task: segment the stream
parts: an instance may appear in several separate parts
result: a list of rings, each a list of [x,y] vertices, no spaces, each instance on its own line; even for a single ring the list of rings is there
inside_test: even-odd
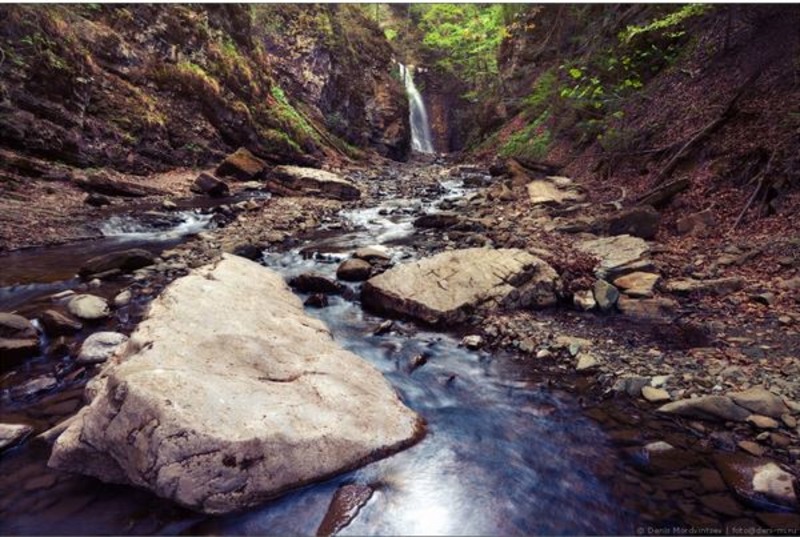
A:
[[[388,378],[405,402],[428,421],[428,435],[412,448],[338,477],[294,491],[274,501],[236,515],[210,517],[193,513],[132,487],[107,485],[86,477],[61,474],[45,467],[50,448],[33,441],[0,457],[0,530],[4,534],[273,534],[314,535],[338,486],[350,483],[368,484],[375,492],[353,521],[339,533],[346,535],[561,534],[597,534],[632,533],[638,521],[637,514],[621,508],[609,481],[621,463],[604,430],[583,414],[576,396],[547,388],[506,356],[464,349],[456,335],[430,331],[408,322],[394,321],[389,334],[372,335],[384,319],[363,311],[357,301],[334,295],[327,308],[306,310],[329,325],[338,343],[373,364]],[[288,252],[265,251],[260,262],[288,277],[310,270],[333,276],[339,262],[359,247],[381,245],[389,249],[395,262],[419,256],[412,243],[414,208],[430,208],[436,202],[465,195],[456,182],[443,184],[444,193],[433,200],[393,201],[378,207],[345,211],[340,215],[345,230],[329,229]],[[47,393],[41,400],[19,402],[7,386],[2,389],[3,410],[0,420],[33,422],[59,404],[74,413],[82,383]],[[1,302],[28,300],[34,294],[68,287],[71,280],[54,277],[49,282],[28,281],[35,291],[12,294],[6,279]],[[168,231],[139,239],[152,246],[184,239]],[[37,266],[37,258],[22,251],[27,267]],[[420,355],[425,358],[422,367],[412,366]],[[109,245],[91,243],[98,253]],[[64,259],[57,248],[51,257]],[[128,235],[140,232],[129,226]]]

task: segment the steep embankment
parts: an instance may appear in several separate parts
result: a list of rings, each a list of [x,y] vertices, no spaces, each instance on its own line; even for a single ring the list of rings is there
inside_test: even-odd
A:
[[[623,205],[633,204],[650,190],[677,179],[688,179],[689,189],[662,210],[661,239],[667,239],[691,228],[688,222],[679,227],[678,220],[697,214],[701,235],[718,239],[732,231],[753,230],[753,224],[770,234],[789,227],[798,202],[800,131],[798,65],[800,10],[793,6],[679,6],[608,5],[604,6],[553,6],[517,9],[500,50],[500,81],[493,97],[485,100],[473,143],[474,155],[490,159],[497,155],[551,163],[591,188],[595,202],[622,199]]]
[[[0,11],[0,165],[3,191],[13,191],[30,178],[69,179],[74,169],[103,168],[142,175],[183,166],[202,166],[218,162],[225,154],[243,145],[267,161],[315,164],[328,157],[357,156],[360,149],[372,149],[391,158],[404,159],[408,150],[407,107],[401,85],[390,76],[391,49],[378,28],[354,6],[249,6],[245,5],[205,6],[91,6],[4,6]]]

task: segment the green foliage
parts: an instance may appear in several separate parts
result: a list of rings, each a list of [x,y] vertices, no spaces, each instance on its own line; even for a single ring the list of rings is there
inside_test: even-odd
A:
[[[391,42],[392,41],[396,39],[398,34],[397,30],[396,30],[392,28],[385,28],[384,30],[384,34],[387,40]]]
[[[620,40],[625,43],[629,43],[639,35],[654,32],[663,32],[666,30],[675,30],[669,33],[671,37],[681,37],[685,32],[680,26],[688,19],[704,14],[714,7],[707,4],[687,4],[667,14],[646,24],[637,26],[628,26],[619,36]]]
[[[295,107],[290,104],[282,88],[277,85],[273,85],[271,89],[271,94],[274,100],[272,104],[271,109],[273,116],[277,121],[283,131],[290,135],[289,137],[302,143],[301,144],[312,148],[315,142],[321,142],[318,134],[311,125],[299,112]]]
[[[470,83],[478,89],[485,86],[497,76],[497,53],[505,31],[503,20],[503,7],[499,5],[459,4],[413,4],[410,10],[418,20],[418,27],[423,33],[423,44],[436,59],[436,66]]]
[[[535,160],[541,159],[546,156],[552,137],[551,132],[545,124],[549,116],[548,112],[543,112],[541,115],[510,136],[506,142],[500,149],[500,155],[504,157],[523,157]]]

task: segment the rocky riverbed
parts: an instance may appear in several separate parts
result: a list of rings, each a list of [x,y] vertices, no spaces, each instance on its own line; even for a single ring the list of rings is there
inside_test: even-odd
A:
[[[789,239],[772,239],[759,245],[707,245],[693,252],[652,241],[659,214],[650,210],[618,211],[568,179],[500,165],[491,170],[439,161],[406,163],[376,162],[362,168],[339,169],[330,188],[312,182],[331,178],[300,173],[276,186],[249,184],[223,177],[232,192],[265,187],[281,195],[222,202],[209,209],[215,224],[184,242],[149,255],[129,254],[84,270],[85,278],[12,307],[18,315],[3,317],[3,423],[28,425],[4,428],[3,466],[18,468],[3,481],[3,511],[16,532],[38,527],[20,515],[24,511],[51,513],[66,490],[79,485],[62,473],[43,470],[42,439],[33,437],[75,414],[87,402],[82,390],[139,325],[151,300],[173,281],[230,253],[260,261],[284,274],[313,312],[346,333],[348,322],[332,316],[358,310],[363,285],[365,304],[382,315],[352,322],[365,331],[365,319],[374,327],[355,337],[391,346],[431,337],[426,323],[434,324],[467,354],[488,361],[495,373],[483,382],[519,382],[521,390],[566,390],[568,402],[539,404],[527,416],[531,423],[561,415],[578,425],[588,418],[610,449],[607,465],[593,458],[585,478],[607,480],[608,501],[623,506],[630,519],[610,521],[591,518],[568,526],[577,530],[632,531],[641,526],[799,528],[794,483],[800,447],[796,420],[800,388],[794,381],[798,343],[796,247]],[[375,503],[391,518],[391,505],[367,493],[362,510],[340,508],[333,493],[344,481],[301,497],[321,516],[332,497],[331,513],[353,513],[333,527],[366,531],[379,526],[358,526],[376,519]],[[435,371],[445,387],[466,372],[436,364],[442,353],[422,351],[407,357],[401,368],[406,378]],[[163,515],[162,529],[193,523],[196,531],[224,531],[244,522],[238,519],[198,522],[194,515]],[[171,195],[157,194],[148,203],[168,213],[180,204],[197,174],[187,175]],[[482,289],[469,272],[486,252],[509,252],[509,257],[485,261],[494,278]],[[87,213],[57,233],[58,238],[76,237],[96,213]],[[405,379],[400,385],[405,401],[424,418],[431,408],[417,406]],[[755,279],[753,260],[786,268]],[[12,484],[30,474],[39,486],[12,492]],[[538,529],[523,521],[504,528],[513,532]],[[116,201],[117,211],[144,212]],[[574,482],[563,494],[582,496]],[[474,528],[493,533],[504,527],[499,525]],[[280,500],[284,512],[300,508]],[[44,436],[50,442],[63,427]],[[111,523],[96,528],[124,529]]]

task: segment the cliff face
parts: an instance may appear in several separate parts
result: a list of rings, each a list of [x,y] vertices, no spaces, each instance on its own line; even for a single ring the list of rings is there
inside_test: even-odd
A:
[[[217,161],[225,154],[242,145],[269,161],[315,164],[327,156],[357,156],[361,149],[373,149],[391,158],[404,159],[409,146],[408,109],[401,86],[390,77],[391,50],[378,29],[353,6],[143,5],[101,6],[93,5],[3,6],[0,11],[0,141],[2,167],[8,174],[37,176],[53,172],[51,164],[83,168],[106,167],[129,173],[144,174],[180,166],[203,166]]]

